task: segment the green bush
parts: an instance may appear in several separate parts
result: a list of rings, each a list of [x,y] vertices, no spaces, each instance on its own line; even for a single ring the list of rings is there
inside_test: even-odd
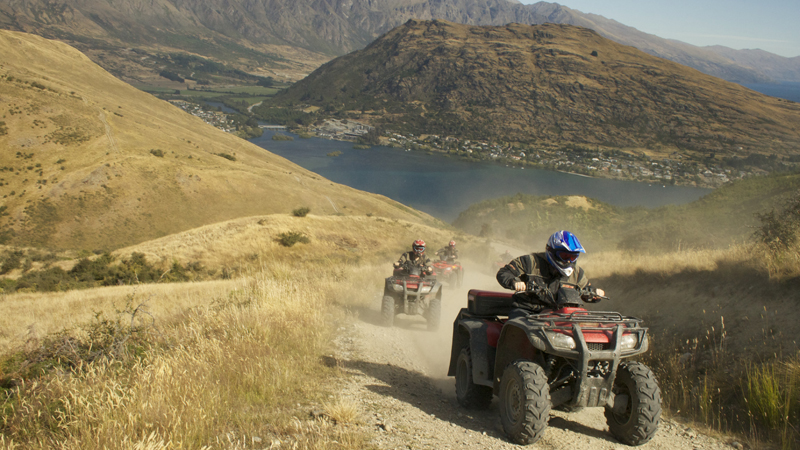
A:
[[[8,279],[0,280],[0,287],[7,293],[21,290],[46,292],[61,291],[72,289],[82,289],[102,286],[127,285],[143,283],[175,282],[188,281],[206,276],[207,272],[201,264],[196,262],[184,266],[174,261],[171,266],[165,270],[148,263],[144,254],[133,252],[129,258],[124,258],[117,262],[116,257],[107,252],[94,259],[83,257],[70,271],[65,271],[59,267],[51,267],[36,271],[29,271],[16,280]],[[24,253],[19,251],[7,255],[2,267],[11,270],[22,266],[21,259]],[[39,255],[29,256],[29,261],[47,257]]]
[[[0,264],[0,274],[5,274],[13,270],[21,267],[21,259],[25,254],[21,251],[14,251],[6,254],[4,257],[2,264]]]
[[[291,247],[297,243],[308,243],[310,242],[309,238],[300,232],[286,232],[278,235],[277,241],[282,245],[286,247]]]
[[[164,157],[164,153],[162,150],[158,149],[151,149],[150,152],[153,155],[157,157]]]
[[[302,207],[292,211],[292,214],[296,217],[304,217],[310,212],[310,208],[306,207]]]

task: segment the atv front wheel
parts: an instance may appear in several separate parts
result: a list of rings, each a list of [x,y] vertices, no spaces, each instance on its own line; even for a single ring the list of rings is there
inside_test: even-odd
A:
[[[395,315],[395,299],[389,295],[383,297],[382,302],[381,312],[382,316],[382,324],[387,327],[392,327]]]
[[[533,362],[522,360],[518,360],[506,367],[501,380],[499,399],[500,416],[504,431],[514,442],[520,445],[528,445],[537,442],[542,436],[547,426],[551,405],[551,400],[546,375],[541,366]]]
[[[622,443],[633,446],[641,445],[649,441],[655,434],[658,428],[661,412],[661,393],[653,372],[643,364],[636,362],[624,362],[619,366],[614,383],[615,405],[605,407],[605,415],[610,432]]]
[[[493,394],[492,388],[488,386],[476,385],[473,381],[471,356],[470,349],[467,347],[461,350],[457,363],[455,379],[456,381],[456,394],[459,404],[468,409],[487,409],[490,405]]]
[[[426,315],[427,322],[427,326],[428,330],[433,331],[438,330],[441,318],[441,300],[438,296],[430,300],[430,301]]]

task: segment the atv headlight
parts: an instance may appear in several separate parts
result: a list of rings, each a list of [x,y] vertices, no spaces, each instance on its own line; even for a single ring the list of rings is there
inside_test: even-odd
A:
[[[394,284],[393,287],[394,291],[398,292],[402,292],[404,289],[402,284]]]
[[[570,349],[574,349],[576,346],[574,339],[570,336],[560,333],[551,331],[547,331],[546,333],[550,341],[554,347],[559,348]]]
[[[638,341],[638,336],[635,334],[626,334],[621,337],[620,344],[620,350],[630,350],[636,348]]]
[[[430,286],[423,286],[420,288],[421,292],[421,293],[425,294],[431,292],[432,287]]]

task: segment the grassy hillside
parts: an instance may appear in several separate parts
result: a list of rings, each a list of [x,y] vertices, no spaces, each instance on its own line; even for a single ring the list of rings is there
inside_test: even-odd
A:
[[[208,292],[198,300],[205,303],[219,296],[214,279],[234,279],[260,273],[267,266],[278,264],[288,271],[286,276],[293,279],[305,271],[325,267],[330,268],[379,264],[388,277],[393,262],[417,239],[423,239],[434,252],[453,238],[457,239],[463,255],[486,260],[484,241],[467,235],[408,221],[376,217],[318,216],[312,214],[302,218],[289,215],[254,216],[203,226],[117,250],[113,254],[120,259],[128,257],[133,253],[142,253],[149,262],[167,272],[175,262],[184,265],[191,263],[201,266],[206,273],[214,272],[197,286],[208,286]],[[0,326],[5,332],[0,337],[0,348],[6,348],[14,341],[24,336],[29,325],[37,321],[37,333],[47,334],[59,331],[69,322],[89,321],[96,310],[112,309],[113,300],[132,291],[128,288],[99,289],[47,294],[21,293],[5,297],[3,305],[16,313],[0,320]],[[308,242],[286,247],[280,243],[280,234],[297,231],[308,238]],[[181,300],[156,311],[169,315],[183,307],[192,306]],[[49,319],[45,312],[54,308],[72,316],[68,322],[58,315]],[[68,269],[78,263],[78,258],[53,263]],[[380,277],[362,288],[369,291],[380,284]],[[8,275],[15,277],[21,276],[22,269],[16,269]],[[37,263],[31,270],[40,270],[44,267]]]
[[[539,197],[520,194],[477,203],[460,214],[453,224],[466,232],[533,245],[541,244],[555,229],[570,229],[595,249],[622,249],[660,252],[692,248],[727,248],[731,243],[749,240],[759,222],[756,216],[782,207],[784,202],[800,189],[800,174],[782,174],[748,179],[728,184],[694,202],[684,205],[671,205],[653,209],[637,208],[621,208],[583,197]]]
[[[433,219],[390,200],[333,183],[241,139],[225,133],[170,105],[118,80],[67,45],[26,34],[0,31],[0,145],[4,150],[0,155],[0,243],[66,249],[109,250],[203,225],[238,217],[274,213],[285,213],[306,206],[315,214],[374,215],[432,223]]]

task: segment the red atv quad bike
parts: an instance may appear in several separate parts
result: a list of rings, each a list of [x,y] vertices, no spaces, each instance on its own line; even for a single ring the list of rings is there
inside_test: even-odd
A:
[[[440,322],[441,310],[442,286],[434,275],[425,273],[422,268],[414,264],[406,263],[406,265],[394,268],[394,275],[385,279],[385,285],[381,311],[383,325],[389,327],[393,326],[395,315],[402,313],[409,315],[421,315],[426,318],[428,330],[437,330]]]
[[[629,359],[648,350],[648,329],[641,326],[641,320],[614,312],[589,311],[583,308],[583,298],[598,298],[591,293],[571,284],[559,283],[550,290],[539,288],[540,284],[530,282],[528,292],[516,294],[475,290],[469,290],[468,307],[461,310],[454,323],[449,376],[455,376],[457,401],[466,408],[488,409],[494,395],[499,397],[499,411],[504,431],[513,442],[523,445],[533,444],[541,438],[546,428],[551,407],[571,411],[584,407],[603,407],[610,432],[621,442],[628,445],[643,445],[656,434],[661,414],[661,393],[653,372],[643,364]],[[508,320],[513,295],[536,295],[547,306],[537,313]]]
[[[434,270],[436,275],[439,280],[447,282],[449,287],[460,288],[463,283],[464,270],[462,265],[455,259],[448,259],[446,260],[440,260],[433,263]]]

